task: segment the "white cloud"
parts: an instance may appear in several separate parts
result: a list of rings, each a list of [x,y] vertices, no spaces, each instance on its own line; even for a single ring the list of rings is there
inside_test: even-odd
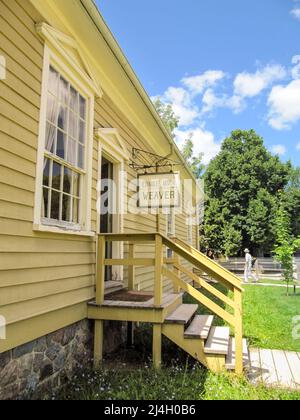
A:
[[[199,115],[199,110],[195,104],[193,104],[190,93],[183,88],[177,87],[169,87],[162,97],[163,102],[171,104],[174,112],[179,119],[179,126],[188,126],[192,124]]]
[[[284,78],[287,74],[285,68],[280,65],[268,65],[260,70],[258,70],[254,73],[250,73],[244,72],[237,75],[234,81],[234,89],[235,95],[245,98],[249,97],[250,98],[254,97],[260,94],[263,90],[267,88],[273,83]]]
[[[183,78],[182,81],[183,85],[187,87],[191,92],[193,95],[197,95],[203,93],[205,89],[206,89],[213,86],[219,81],[225,78],[225,74],[223,71],[215,70],[209,70],[204,73],[196,76]]]
[[[300,20],[300,7],[294,7],[291,11],[290,13],[297,19]]]
[[[193,130],[176,130],[176,140],[179,147],[182,147],[186,139],[191,137],[194,145],[194,154],[197,155],[203,153],[204,157],[203,158],[203,163],[206,165],[218,154],[221,148],[221,144],[216,141],[213,133],[207,130],[203,127],[199,127]]]
[[[244,99],[237,95],[229,96],[228,95],[216,96],[213,89],[208,89],[204,94],[202,99],[203,105],[202,112],[205,113],[210,112],[214,109],[219,107],[226,108],[230,109],[236,114],[240,112],[244,109],[245,105]]]
[[[300,152],[300,141],[296,146],[296,150],[299,150]]]
[[[268,104],[270,108],[269,113],[269,124],[275,129],[279,130],[288,129],[300,119],[300,80],[294,80],[285,86],[281,85],[273,87],[268,99]]]
[[[271,148],[272,153],[273,153],[280,156],[285,154],[286,152],[287,151],[285,146],[280,144],[276,145],[273,145]]]
[[[300,55],[295,55],[292,59],[292,63],[294,66],[291,71],[291,72],[293,79],[300,79]]]

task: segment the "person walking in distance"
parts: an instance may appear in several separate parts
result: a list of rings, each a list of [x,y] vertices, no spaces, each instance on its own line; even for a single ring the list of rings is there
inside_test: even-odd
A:
[[[258,282],[258,278],[253,274],[252,269],[252,256],[249,250],[249,249],[246,248],[244,252],[245,252],[245,266],[244,279],[245,283],[248,283],[249,281],[250,276],[256,284]]]

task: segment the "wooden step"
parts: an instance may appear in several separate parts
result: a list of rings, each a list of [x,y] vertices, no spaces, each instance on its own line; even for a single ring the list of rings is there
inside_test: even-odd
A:
[[[227,355],[229,350],[230,333],[230,329],[227,327],[212,327],[209,334],[208,338],[206,342],[204,350],[206,354],[208,354]]]
[[[227,354],[226,363],[226,368],[229,370],[234,370],[236,365],[235,352],[235,340],[234,338],[230,338],[228,356]],[[243,362],[244,368],[250,367],[250,361],[247,343],[246,339],[243,339]]]
[[[194,339],[201,339],[206,340],[208,337],[212,324],[214,317],[211,315],[196,315],[192,322],[185,332],[184,335],[185,338]]]
[[[188,324],[198,309],[198,305],[196,304],[181,304],[180,306],[165,319],[165,323],[170,324],[180,324],[184,325]]]

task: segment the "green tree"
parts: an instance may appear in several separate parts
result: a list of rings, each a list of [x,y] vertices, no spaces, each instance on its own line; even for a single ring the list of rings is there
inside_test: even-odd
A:
[[[240,252],[245,247],[266,252],[270,252],[273,248],[275,239],[273,226],[271,222],[278,206],[278,198],[279,192],[285,189],[288,184],[291,167],[290,163],[282,163],[277,156],[273,156],[266,148],[262,138],[253,130],[247,131],[237,130],[232,132],[230,136],[224,140],[220,153],[209,164],[204,177],[206,194],[209,198],[206,204],[204,228],[205,237],[211,235],[211,224],[219,228],[214,230],[213,244],[217,243],[223,252],[228,252],[228,233],[224,236],[224,232],[237,232],[241,235]]]
[[[285,207],[285,203],[281,203],[277,211],[275,222],[276,242],[274,249],[274,252],[276,260],[281,263],[282,267],[283,267],[285,280],[287,284],[287,294],[289,294],[289,284],[293,279],[293,259],[295,251],[300,248],[300,237],[295,239],[292,234],[291,223],[290,217]]]
[[[240,250],[242,241],[242,236],[240,230],[237,230],[234,223],[227,223],[225,222],[223,230],[223,250],[226,257],[230,257],[230,256],[234,255]]]
[[[158,113],[164,124],[171,136],[175,139],[175,131],[178,126],[179,122],[179,118],[175,114],[171,104],[165,104],[160,98],[156,98],[153,103]],[[205,169],[205,166],[202,162],[203,158],[203,154],[200,154],[197,156],[194,155],[194,146],[192,138],[188,138],[184,143],[183,147],[181,151],[191,170],[196,178],[197,179],[201,178]]]
[[[291,223],[292,234],[296,237],[300,236],[300,167],[291,168],[290,175],[288,184],[285,189],[283,200],[285,204],[285,207],[289,214],[292,224]]]
[[[184,143],[182,150],[182,152],[183,156],[190,167],[192,171],[196,178],[196,179],[200,179],[202,176],[205,169],[205,165],[202,163],[203,159],[203,153],[200,153],[197,157],[194,153],[194,146],[193,142],[191,138],[188,138]]]
[[[175,131],[178,126],[179,122],[179,118],[176,116],[174,112],[171,104],[166,104],[162,102],[161,98],[156,98],[153,102],[154,106],[156,109],[160,117],[168,131],[170,135],[174,138],[175,138]]]

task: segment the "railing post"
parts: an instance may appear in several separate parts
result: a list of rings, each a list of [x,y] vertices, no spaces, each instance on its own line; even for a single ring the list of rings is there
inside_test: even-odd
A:
[[[235,371],[237,375],[243,375],[243,321],[242,316],[243,318],[242,303],[242,293],[239,289],[235,288],[234,289],[235,314],[235,351],[236,355],[235,356],[236,362]]]
[[[128,290],[131,291],[135,290],[135,267],[136,266],[132,265],[128,267]],[[134,326],[133,322],[127,322],[127,347],[130,348],[133,346],[134,342]],[[128,258],[132,260],[135,258],[135,244],[133,243],[129,243],[129,245]]]
[[[161,324],[154,324],[153,327],[153,365],[155,369],[160,369],[161,367],[161,363],[162,343],[162,328]]]
[[[162,278],[163,258],[163,243],[162,238],[160,235],[156,235],[155,244],[155,277],[154,298],[154,305],[158,307],[162,306],[163,290]]]
[[[97,261],[96,268],[97,266],[96,283],[96,304],[100,305],[104,302],[105,280],[105,268],[104,264],[105,256],[105,246],[106,244],[104,236],[99,236],[98,239],[97,257]],[[103,356],[103,332],[104,324],[103,320],[95,320],[94,331],[94,368],[97,369],[102,362]]]
[[[135,268],[133,265],[128,267],[128,288],[131,292],[132,291],[135,289]],[[129,259],[134,259],[135,255],[135,247],[134,243],[130,243],[129,246]]]
[[[96,302],[97,306],[102,304],[104,300],[105,282],[105,268],[104,264],[105,260],[105,251],[106,247],[105,246],[106,244],[105,237],[100,235],[98,239],[97,265],[96,291]]]

